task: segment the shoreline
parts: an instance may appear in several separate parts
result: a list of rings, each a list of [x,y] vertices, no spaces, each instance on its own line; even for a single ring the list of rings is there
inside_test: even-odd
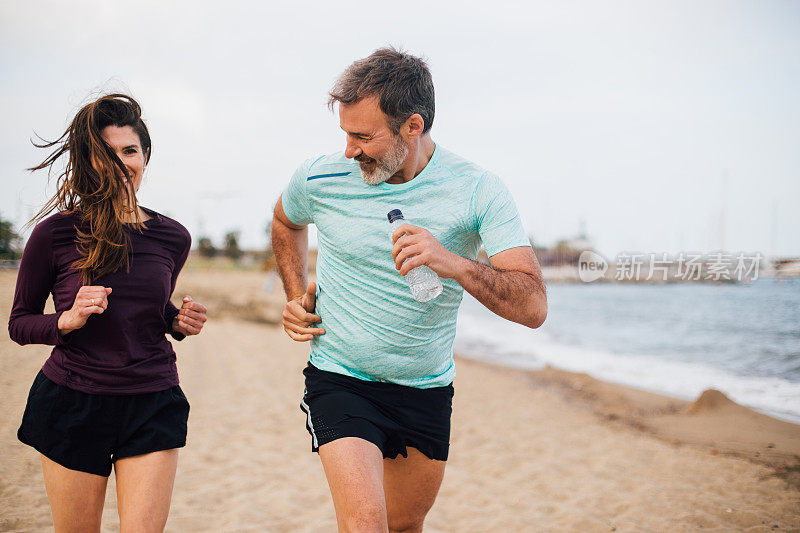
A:
[[[613,386],[617,386],[671,399],[679,403],[689,404],[698,399],[704,392],[711,391],[718,392],[737,405],[775,420],[800,427],[800,415],[793,412],[772,410],[749,405],[731,398],[729,394],[724,391],[722,387],[711,386],[702,390],[698,394],[691,396],[687,394],[683,395],[665,390],[656,386],[650,387],[633,385],[622,378],[616,378],[607,376],[599,377],[592,370],[584,371],[571,369],[547,362],[537,366],[524,366],[500,361],[495,361],[488,357],[473,356],[455,351],[455,359],[463,359],[489,365],[513,369],[523,372],[531,372],[535,374],[550,369],[572,375],[586,375],[597,381]]]
[[[566,400],[592,413],[598,420],[631,428],[674,445],[695,447],[712,453],[742,458],[774,469],[776,477],[783,479],[791,486],[800,491],[800,424],[780,419],[739,404],[731,400],[723,393],[714,389],[707,389],[694,400],[685,400],[629,386],[598,379],[588,374],[568,371],[548,365],[542,370],[529,370],[513,369],[522,372],[532,387],[540,387],[558,394]],[[468,359],[472,362],[496,367],[501,365]]]

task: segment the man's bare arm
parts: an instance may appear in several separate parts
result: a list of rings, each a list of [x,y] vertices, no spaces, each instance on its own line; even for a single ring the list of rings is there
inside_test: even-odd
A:
[[[496,254],[490,257],[490,267],[451,253],[426,229],[403,223],[393,234],[394,246],[392,252],[397,269],[403,276],[416,266],[427,265],[441,277],[455,279],[466,290],[493,312],[506,319],[534,328],[541,326],[547,315],[546,291],[539,264],[530,246],[515,247]]]
[[[535,255],[530,247],[517,247],[498,253],[490,258],[491,266],[463,258],[455,278],[463,288],[490,310],[499,316],[532,328],[538,328],[543,324],[547,315],[547,303],[546,290],[539,265]]]
[[[315,314],[316,290],[316,283],[307,284],[308,227],[293,224],[286,215],[282,206],[282,198],[278,199],[274,212],[272,230],[272,243],[279,271],[287,297],[287,302],[282,315],[282,323],[285,331],[294,341],[309,341],[316,335],[326,334],[324,328],[313,326],[321,322],[321,318]]]
[[[301,296],[306,292],[307,280],[308,230],[307,226],[299,226],[291,223],[283,210],[281,197],[278,201],[274,210],[272,229],[272,245],[278,268],[288,300]]]

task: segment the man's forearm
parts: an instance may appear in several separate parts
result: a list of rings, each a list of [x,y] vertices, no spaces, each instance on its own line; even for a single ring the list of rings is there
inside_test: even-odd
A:
[[[308,231],[307,227],[300,229],[292,229],[281,222],[278,218],[274,216],[272,227],[272,245],[278,268],[288,300],[301,296],[305,293],[307,282]]]
[[[462,257],[456,278],[464,289],[495,314],[512,321],[534,328],[540,327],[546,318],[547,310],[546,288],[541,276],[525,272],[497,269]]]

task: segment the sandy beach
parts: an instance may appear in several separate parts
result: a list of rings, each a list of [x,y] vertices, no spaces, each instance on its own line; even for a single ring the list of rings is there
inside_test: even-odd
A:
[[[554,369],[526,372],[458,358],[451,452],[442,489],[427,522],[426,532],[598,531],[800,531],[800,426],[776,420],[731,402],[720,393],[708,391],[695,402],[681,401]],[[311,451],[303,413],[299,410],[308,345],[292,342],[277,325],[282,307],[281,283],[271,283],[271,293],[264,292],[267,275],[260,272],[187,270],[180,278],[174,301],[187,293],[209,306],[209,321],[202,335],[175,344],[182,386],[191,403],[188,445],[181,453],[167,532],[324,532],[335,531],[334,512],[319,459]],[[0,531],[48,531],[52,526],[37,453],[17,441],[16,432],[30,384],[51,349],[45,346],[18,347],[3,330],[0,348]],[[0,270],[0,319],[7,324],[16,272]],[[112,475],[106,502],[103,531],[119,531]]]

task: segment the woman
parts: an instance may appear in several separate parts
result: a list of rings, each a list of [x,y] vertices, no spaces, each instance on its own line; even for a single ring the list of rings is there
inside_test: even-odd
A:
[[[32,232],[22,257],[9,324],[10,337],[21,345],[32,343],[54,345],[53,351],[34,381],[17,437],[40,452],[44,478],[56,531],[99,531],[107,483],[113,464],[116,475],[118,506],[122,530],[162,531],[167,520],[179,449],[185,445],[189,405],[179,386],[175,353],[165,333],[177,340],[199,333],[206,319],[206,308],[186,296],[179,311],[169,300],[190,249],[190,235],[178,222],[137,204],[136,194],[151,153],[151,141],[137,102],[126,95],[110,94],[82,107],[65,133],[56,141],[36,146],[56,149],[34,170],[49,169],[64,155],[68,164],[58,179],[56,193],[33,220],[40,221]],[[56,313],[43,315],[46,300],[52,292]],[[44,219],[54,208],[59,212]]]

